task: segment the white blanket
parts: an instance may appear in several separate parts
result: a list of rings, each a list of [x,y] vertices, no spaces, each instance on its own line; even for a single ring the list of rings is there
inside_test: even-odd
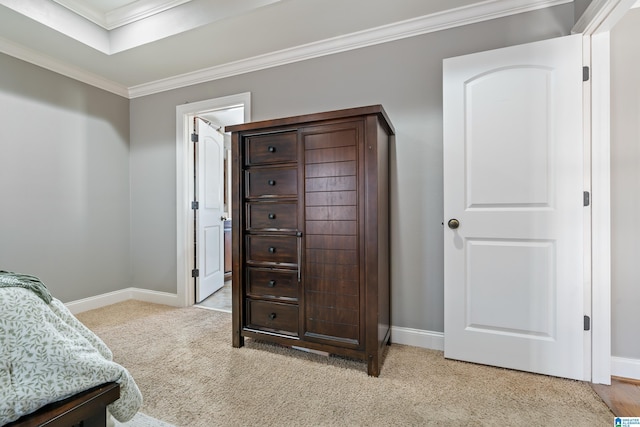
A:
[[[125,422],[132,418],[142,405],[142,396],[134,380],[127,370],[113,361],[111,352],[103,341],[76,319],[60,301],[54,298],[49,305],[31,290],[17,287],[0,288],[0,425],[4,425],[36,410],[49,403],[61,400],[103,383],[114,381],[121,385],[121,398],[107,407],[117,421]]]

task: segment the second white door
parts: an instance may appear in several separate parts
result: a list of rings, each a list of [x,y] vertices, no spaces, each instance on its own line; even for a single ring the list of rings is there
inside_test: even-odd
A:
[[[591,337],[584,329],[584,218],[586,209],[583,205],[582,72],[582,36],[576,35],[444,60],[444,216],[445,278],[445,357],[490,365],[577,379],[588,379],[588,354],[585,343]]]

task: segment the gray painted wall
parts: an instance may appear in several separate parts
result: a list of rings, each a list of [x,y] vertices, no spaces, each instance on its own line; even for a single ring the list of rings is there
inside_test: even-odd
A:
[[[258,120],[379,103],[385,107],[397,131],[396,141],[391,151],[392,279],[392,323],[396,326],[443,332],[442,123],[442,59],[449,57],[554,37],[568,34],[574,22],[574,9],[572,3],[561,6],[411,38],[215,81],[131,100],[131,144],[132,244],[133,286],[169,292],[176,292],[176,260],[175,109],[177,105],[244,92],[252,92],[252,119]]]
[[[577,21],[582,15],[588,7],[592,2],[592,0],[573,0],[574,4],[574,13],[575,21]]]
[[[64,302],[101,294],[127,287],[131,283],[129,180],[129,101],[125,99],[2,54],[0,54],[0,206],[0,269],[27,273],[39,276],[55,296]]]
[[[638,272],[638,262],[640,258],[640,222],[638,221],[640,209],[640,16],[640,9],[632,9],[616,26],[611,34],[611,169],[612,276],[612,354],[619,357],[640,359],[640,341],[638,333],[639,321],[637,315],[640,304],[640,276]]]

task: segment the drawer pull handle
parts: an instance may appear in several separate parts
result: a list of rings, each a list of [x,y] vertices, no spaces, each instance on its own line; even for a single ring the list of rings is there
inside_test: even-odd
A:
[[[268,283],[268,287],[272,288],[275,287],[276,283],[276,281],[274,280],[270,280]]]
[[[273,320],[277,317],[276,314],[277,313],[270,313],[269,315],[269,319],[272,320]]]
[[[269,213],[268,216],[268,218],[273,220],[274,219],[276,218],[276,214],[272,213]]]
[[[276,184],[276,181],[274,180],[268,180],[268,185],[273,186],[277,185]]]
[[[272,153],[276,151],[276,147],[272,146],[268,146],[268,151]]]
[[[274,247],[269,247],[269,253],[274,253],[276,252],[276,248]]]

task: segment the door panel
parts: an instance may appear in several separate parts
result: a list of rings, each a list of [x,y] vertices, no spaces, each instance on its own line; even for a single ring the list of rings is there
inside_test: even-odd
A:
[[[478,332],[501,333],[517,336],[554,338],[556,329],[555,320],[555,286],[554,267],[555,249],[552,241],[531,241],[507,239],[495,240],[475,240],[469,239],[467,243],[468,276],[465,291],[467,298],[466,308],[468,320],[468,328]],[[496,308],[496,295],[501,295],[500,302],[509,302]],[[505,267],[495,268],[495,260],[499,260]]]
[[[358,227],[361,223],[359,216],[361,207],[358,196],[359,182],[358,154],[364,130],[360,121],[329,125],[306,128],[300,132],[304,148],[305,186],[305,236],[304,335],[307,340],[356,347],[362,344],[364,322],[361,318],[362,292]]]
[[[583,267],[584,209],[583,202],[582,80],[581,36],[576,35],[444,60],[444,155],[445,357],[569,378],[584,379],[585,356],[582,345],[589,334],[582,330],[584,310]],[[456,218],[460,227],[448,227],[448,220]]]
[[[521,66],[500,70],[480,76],[466,83],[465,94],[467,98],[465,107],[467,136],[467,208],[492,207],[500,209],[506,206],[519,207],[531,207],[548,206],[550,199],[549,190],[554,187],[549,181],[550,177],[549,156],[552,141],[549,122],[553,114],[551,86],[553,75],[550,69]],[[509,160],[496,169],[495,155],[503,156]],[[504,91],[508,96],[500,97],[495,95]],[[525,98],[528,102],[519,102]]]
[[[224,223],[222,219],[224,212],[224,187],[223,182],[224,152],[224,141],[223,136],[210,126],[199,121],[199,141],[196,145],[198,178],[196,188],[199,205],[196,222],[197,234],[197,267],[199,271],[199,276],[196,280],[196,303],[201,302],[224,285]]]

